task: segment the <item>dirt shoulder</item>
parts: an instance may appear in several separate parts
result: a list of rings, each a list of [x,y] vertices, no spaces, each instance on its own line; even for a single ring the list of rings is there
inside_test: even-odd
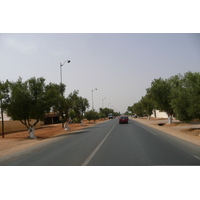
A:
[[[171,124],[166,124],[168,123],[168,119],[158,119],[152,118],[149,120],[146,118],[130,118],[133,120],[141,123],[151,127],[162,131],[173,136],[189,142],[194,144],[200,146],[200,122],[192,123],[181,123],[181,122],[177,120],[173,120],[173,123]]]
[[[84,120],[84,125],[83,127],[80,123],[74,124],[69,124],[70,131],[67,131],[62,128],[62,124],[45,125],[35,130],[35,134],[37,138],[38,139],[33,139],[27,138],[29,135],[27,131],[16,132],[12,133],[7,133],[4,138],[0,137],[0,157],[2,157],[25,149],[45,142],[48,140],[52,139],[57,136],[67,134],[73,133],[75,131],[90,127],[103,122],[108,121],[106,120],[102,120],[92,121],[90,122],[86,120]]]

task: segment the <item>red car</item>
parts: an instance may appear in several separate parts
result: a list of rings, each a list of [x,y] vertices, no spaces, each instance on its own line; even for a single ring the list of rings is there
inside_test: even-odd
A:
[[[126,116],[120,116],[119,119],[119,124],[124,123],[128,123],[128,117]]]

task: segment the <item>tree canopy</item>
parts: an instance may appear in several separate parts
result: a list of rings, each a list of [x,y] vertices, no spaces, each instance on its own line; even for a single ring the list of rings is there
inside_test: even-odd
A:
[[[39,121],[40,120],[44,120],[45,114],[53,111],[59,113],[62,117],[64,121],[69,120],[70,115],[74,115],[79,122],[83,117],[84,113],[89,106],[88,100],[78,95],[79,91],[77,90],[73,91],[66,99],[63,95],[65,88],[65,84],[57,84],[53,83],[45,84],[45,79],[41,77],[37,78],[34,77],[27,80],[28,81],[23,81],[21,77],[15,82],[11,82],[7,81],[6,84],[0,83],[0,91],[1,109],[4,107],[8,115],[14,120],[18,120],[27,127],[31,138],[35,138],[34,133],[34,128]],[[35,121],[31,123],[31,119],[35,119]]]
[[[10,95],[9,102],[8,102],[6,110],[8,115],[9,116],[14,120],[18,120],[26,126],[29,131],[31,136],[29,137],[34,138],[34,128],[39,121],[40,119],[44,119],[44,114],[50,112],[51,109],[55,104],[60,95],[60,93],[58,89],[59,87],[58,85],[50,83],[50,84],[46,86],[45,83],[45,79],[41,77],[42,78],[37,78],[33,77],[23,83],[22,78],[19,78],[18,81],[14,82],[10,82],[9,86],[10,90]],[[31,124],[31,119],[36,119],[36,121],[35,122]]]
[[[140,116],[144,113],[151,114],[154,109],[166,112],[169,117],[169,123],[171,123],[172,116],[174,116],[178,119],[182,121],[188,122],[196,119],[200,119],[200,73],[198,72],[192,73],[194,72],[188,72],[183,75],[179,74],[166,79],[158,78],[160,79],[154,79],[151,83],[151,87],[146,89],[146,96],[142,97],[140,101],[128,107],[128,111],[134,111],[134,113]]]

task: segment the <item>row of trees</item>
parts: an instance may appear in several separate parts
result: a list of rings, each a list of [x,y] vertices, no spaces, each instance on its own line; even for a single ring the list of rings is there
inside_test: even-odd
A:
[[[106,118],[110,112],[117,116],[121,113],[115,113],[113,109],[105,108],[100,108],[99,113],[94,110],[86,111],[89,107],[89,103],[87,99],[79,96],[79,91],[75,90],[71,93],[70,93],[66,99],[63,94],[64,94],[66,86],[63,84],[48,83],[46,86],[44,78],[37,78],[33,77],[24,82],[21,77],[15,82],[11,82],[7,80],[6,82],[0,82],[0,101],[1,115],[3,119],[3,112],[3,111],[7,113],[7,115],[11,117],[12,120],[18,120],[26,126],[31,138],[36,138],[34,134],[34,130],[37,123],[41,120],[43,121],[46,113],[52,112],[57,113],[61,116],[63,122],[68,121],[70,117],[74,121],[80,123],[83,118],[90,120],[95,120],[101,118]],[[2,135],[4,138],[3,127],[3,120],[2,121]],[[31,119],[35,119],[35,121],[31,123]]]
[[[99,112],[97,112],[94,110],[87,111],[84,116],[85,116],[86,119],[90,121],[90,120],[94,120],[95,122],[95,120],[100,118],[103,119],[107,118],[109,113],[112,113],[114,117],[115,116],[119,116],[121,114],[117,112],[114,112],[114,110],[109,108],[101,108],[100,107]]]
[[[76,120],[80,122],[83,117],[84,113],[89,106],[88,100],[78,95],[80,91],[76,90],[69,94],[67,98],[64,97],[65,87],[67,87],[63,84],[48,83],[46,86],[44,78],[37,78],[33,77],[23,83],[22,78],[20,78],[15,82],[11,82],[7,80],[6,82],[0,82],[0,90],[1,114],[4,110],[13,120],[18,120],[27,127],[28,131],[30,134],[30,138],[35,138],[34,131],[36,125],[40,120],[44,120],[45,116],[45,113],[48,113],[52,111],[57,113],[61,116],[63,121],[68,121],[70,117],[76,118]],[[31,123],[31,119],[37,120],[33,123]]]
[[[200,73],[198,72],[192,73],[194,72],[188,72],[183,75],[179,74],[171,77],[167,79],[158,78],[160,79],[154,79],[151,83],[151,87],[146,90],[146,95],[142,97],[140,101],[128,107],[128,111],[130,111],[135,114],[139,116],[143,116],[145,114],[149,116],[153,114],[153,110],[155,109],[166,112],[168,114],[169,122],[170,124],[172,121],[172,116],[174,116],[181,121],[185,122],[189,122],[196,119],[200,119]]]

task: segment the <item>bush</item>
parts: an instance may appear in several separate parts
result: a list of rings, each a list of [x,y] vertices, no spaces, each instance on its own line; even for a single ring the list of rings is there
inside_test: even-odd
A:
[[[92,110],[85,112],[85,115],[84,115],[86,119],[90,121],[90,120],[94,120],[95,121],[97,119],[99,119],[99,115],[96,111]]]

